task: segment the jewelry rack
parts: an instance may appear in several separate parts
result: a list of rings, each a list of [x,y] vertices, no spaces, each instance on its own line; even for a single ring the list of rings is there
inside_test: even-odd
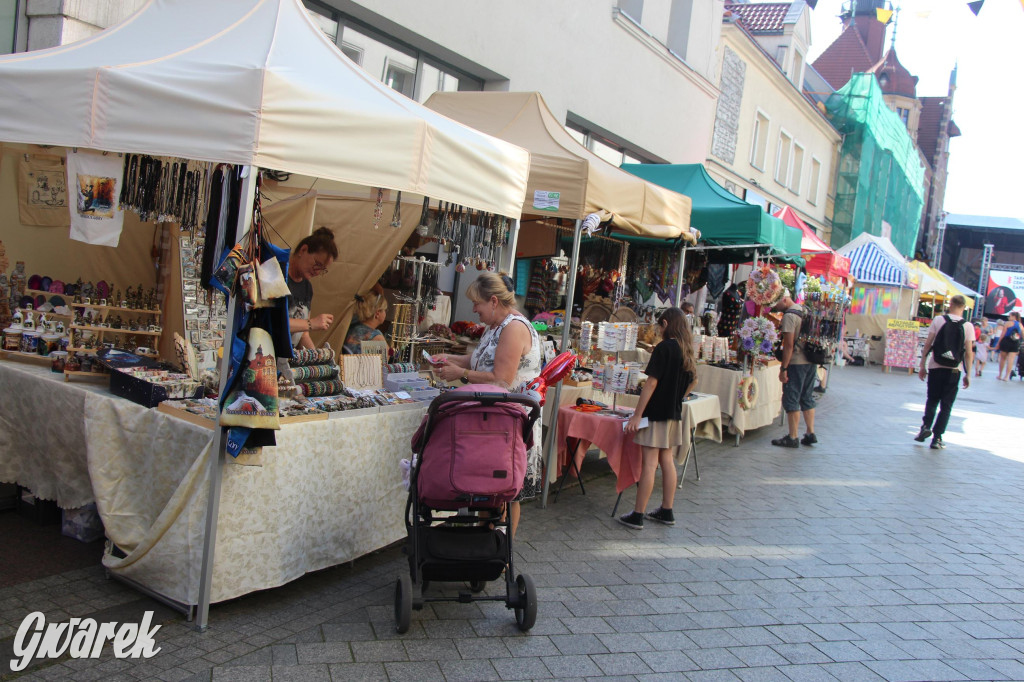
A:
[[[416,284],[415,295],[408,303],[395,304],[392,322],[392,343],[396,353],[396,362],[407,362],[420,364],[416,356],[419,333],[418,327],[423,300],[422,287],[424,271],[427,266],[438,268],[440,263],[404,256],[399,256],[394,260],[412,263],[415,269]]]

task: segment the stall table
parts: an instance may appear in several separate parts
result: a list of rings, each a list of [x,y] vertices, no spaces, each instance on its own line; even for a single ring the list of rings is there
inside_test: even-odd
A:
[[[558,471],[567,471],[572,466],[578,469],[583,456],[592,443],[606,456],[617,480],[616,489],[620,494],[639,480],[642,466],[642,450],[623,431],[624,418],[610,413],[580,412],[567,405],[558,410]],[[696,394],[696,398],[683,402],[683,433],[690,435],[690,439],[677,449],[675,458],[677,463],[683,465],[680,482],[685,475],[685,470],[691,448],[696,437],[721,441],[721,412],[717,395]],[[557,471],[549,471],[549,480],[556,480]],[[570,448],[569,440],[576,441],[575,447]]]
[[[183,607],[197,605],[213,433],[212,429],[110,395],[99,386],[63,383],[63,377],[44,368],[0,362],[0,481],[16,482],[68,509],[95,500],[108,537],[118,549],[107,553],[102,562],[116,576]],[[277,432],[277,446],[264,448],[260,457],[228,461],[224,471],[212,589],[213,603],[284,584],[305,573],[352,560],[403,538],[405,497],[398,460],[409,455],[410,441],[425,412],[425,405],[414,404],[338,414],[336,418],[288,425]]]
[[[737,445],[747,431],[771,424],[781,414],[782,400],[782,385],[778,377],[778,362],[764,367],[756,367],[752,373],[758,385],[758,399],[753,409],[745,410],[738,405],[738,389],[743,376],[741,372],[703,364],[698,364],[698,388],[703,392],[716,394],[720,399],[722,414],[729,431],[735,435]]]

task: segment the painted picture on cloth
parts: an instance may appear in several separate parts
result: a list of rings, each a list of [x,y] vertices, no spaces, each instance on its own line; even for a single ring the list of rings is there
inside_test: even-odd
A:
[[[241,381],[226,398],[221,418],[221,424],[227,426],[245,426],[253,428],[279,428],[277,371],[273,343],[269,333],[262,329],[253,327],[249,333],[249,349],[245,367],[241,371]],[[198,332],[191,333],[198,336]]]
[[[77,206],[78,213],[83,216],[90,216],[98,218],[113,218],[116,202],[116,192],[117,178],[77,174],[78,191]]]

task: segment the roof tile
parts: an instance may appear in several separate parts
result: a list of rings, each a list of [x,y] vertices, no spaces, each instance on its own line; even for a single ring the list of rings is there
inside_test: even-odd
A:
[[[725,9],[734,13],[751,33],[782,33],[784,29],[784,21],[791,8],[792,2],[774,2],[770,3],[726,3]]]
[[[815,69],[834,89],[838,90],[846,84],[853,73],[868,72],[875,64],[854,24],[851,23],[813,63]]]

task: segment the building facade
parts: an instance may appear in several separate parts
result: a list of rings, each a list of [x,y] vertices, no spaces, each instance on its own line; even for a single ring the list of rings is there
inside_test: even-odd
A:
[[[784,206],[790,206],[827,241],[831,232],[830,196],[834,172],[834,160],[841,137],[824,114],[802,91],[810,36],[809,8],[802,2],[783,3],[727,4],[722,30],[722,57],[720,89],[711,147],[706,162],[709,174],[733,193],[772,212]]]

